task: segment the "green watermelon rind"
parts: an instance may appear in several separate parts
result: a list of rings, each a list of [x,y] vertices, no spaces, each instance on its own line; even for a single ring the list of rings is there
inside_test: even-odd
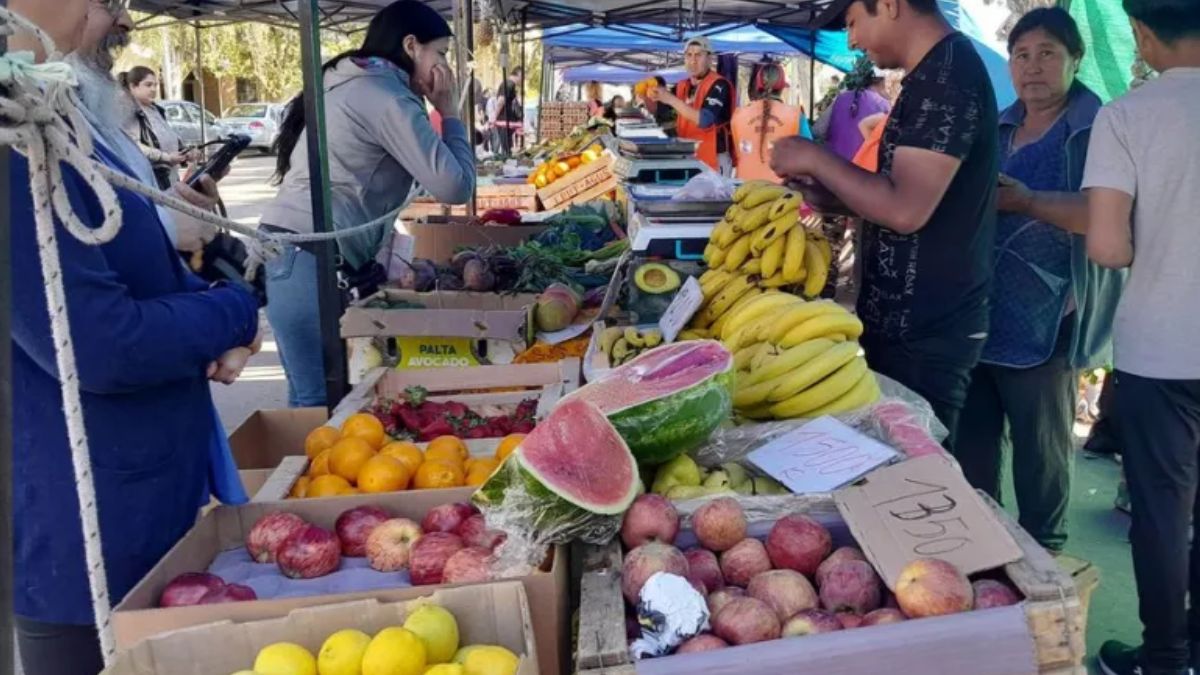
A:
[[[608,414],[608,416],[640,464],[653,466],[665,463],[704,444],[712,434],[732,413],[732,389],[735,375],[732,360],[726,370],[715,374],[687,389]]]

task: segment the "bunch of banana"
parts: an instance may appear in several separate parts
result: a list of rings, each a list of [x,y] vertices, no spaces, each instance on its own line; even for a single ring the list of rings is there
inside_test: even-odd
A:
[[[642,331],[634,327],[606,327],[599,337],[599,347],[608,358],[609,364],[613,367],[619,366],[631,360],[646,350],[659,346],[663,340],[663,334],[658,329],[650,329]]]
[[[684,454],[657,468],[650,492],[680,501],[715,495],[785,495],[791,493],[786,487],[769,477],[751,475],[744,466],[736,462],[728,462],[714,468],[701,467],[695,461]]]
[[[721,270],[746,277],[759,289],[786,288],[801,289],[805,297],[815,297],[824,288],[832,256],[830,244],[822,234],[807,231],[800,218],[801,196],[779,185],[764,181],[746,181],[734,194],[735,203],[714,228],[704,254],[704,258],[710,270]]]

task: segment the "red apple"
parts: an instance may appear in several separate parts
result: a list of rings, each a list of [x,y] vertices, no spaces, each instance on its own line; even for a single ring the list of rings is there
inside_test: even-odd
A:
[[[832,548],[832,539],[828,530],[814,520],[804,515],[792,514],[779,519],[771,529],[766,541],[766,548],[773,566],[777,568],[791,569],[807,576],[813,576],[824,559],[829,555]]]
[[[819,588],[824,582],[824,575],[833,567],[842,562],[847,562],[852,560],[867,561],[865,556],[859,548],[850,546],[844,546],[834,550],[818,567],[814,579]]]
[[[771,563],[764,545],[759,540],[747,537],[720,555],[720,566],[725,579],[726,583],[737,586],[746,587],[754,576],[771,569]]]
[[[710,551],[702,548],[693,548],[683,552],[689,567],[689,577],[702,583],[705,587],[707,594],[725,587],[725,581],[716,555]]]
[[[744,589],[734,586],[727,586],[709,594],[707,600],[710,616],[715,616],[720,609],[731,600],[738,597],[745,597],[746,593]]]
[[[709,633],[702,633],[686,641],[678,647],[675,654],[682,654],[707,651],[725,648],[729,646],[727,642],[716,636]]]
[[[781,631],[781,637],[793,637],[820,634],[843,630],[843,623],[834,614],[818,609],[808,609],[796,613],[783,624]]]
[[[672,546],[657,542],[650,542],[634,549],[628,553],[624,560],[621,575],[622,593],[629,604],[634,606],[638,604],[641,590],[648,579],[655,573],[660,571],[667,572],[686,578],[689,571],[687,559],[679,550]]]
[[[794,570],[780,569],[762,572],[753,577],[747,588],[747,594],[768,604],[776,613],[781,623],[801,611],[815,609],[818,605],[818,596],[808,579]]]
[[[713,619],[713,633],[733,646],[770,640],[779,638],[781,633],[781,625],[773,609],[760,600],[749,597],[740,597],[732,600],[723,606]]]
[[[371,568],[383,572],[395,572],[408,568],[411,552],[411,548],[422,535],[420,527],[416,522],[406,518],[392,518],[378,525],[367,539],[366,553]]]
[[[302,529],[296,531],[279,546],[276,557],[277,564],[281,572],[289,578],[310,579],[326,575],[338,569],[341,559],[340,551],[341,545],[336,535],[329,531],[314,525],[307,525]]]
[[[456,532],[462,539],[465,545],[493,550],[507,539],[507,534],[497,530],[488,529],[484,517],[477,514],[466,519]]]
[[[353,508],[342,513],[338,518],[335,524],[335,529],[341,544],[342,554],[349,557],[362,557],[366,555],[366,541],[375,527],[389,519],[390,515],[386,511],[376,506],[367,505]]]
[[[257,600],[257,596],[254,590],[247,586],[239,584],[229,584],[211,591],[201,598],[197,604],[204,605]]]
[[[1021,597],[1013,588],[1002,582],[990,579],[981,579],[972,583],[974,603],[974,609],[984,609],[1014,605],[1021,601]]]
[[[719,553],[727,550],[746,538],[747,524],[743,510],[735,498],[725,497],[707,502],[696,510],[692,517],[692,527],[701,545],[710,550]]]
[[[207,573],[184,573],[171,580],[164,589],[159,600],[159,607],[176,607],[196,605],[207,593],[225,586],[224,581],[218,576]]]
[[[920,618],[952,614],[972,610],[974,593],[968,578],[952,564],[944,560],[933,558],[911,561],[902,569],[897,581],[895,592],[901,611],[910,618]]]
[[[480,512],[471,504],[464,502],[453,503],[440,505],[428,511],[421,523],[421,528],[424,533],[441,532],[456,533],[465,521]]]
[[[861,625],[864,627],[902,622],[907,619],[900,610],[891,608],[881,608],[873,611],[867,614],[863,617]]]
[[[443,572],[443,583],[476,583],[492,580],[492,571],[491,566],[494,560],[491,550],[477,547],[466,547],[455,553],[447,560]]]
[[[863,622],[863,617],[851,612],[840,612],[835,615],[844,629],[850,629],[860,627]]]
[[[821,603],[825,609],[834,612],[848,611],[863,615],[880,607],[881,601],[881,583],[870,563],[857,560],[849,560],[827,569],[820,591]]]
[[[649,493],[638,496],[625,514],[620,534],[622,541],[629,550],[655,540],[667,544],[673,544],[678,533],[680,520],[677,512],[671,501],[660,495]]]
[[[277,551],[282,542],[294,533],[308,524],[304,519],[294,514],[281,512],[275,512],[264,516],[255,522],[246,539],[246,548],[251,558],[255,561],[261,563],[275,563]]]
[[[448,560],[456,553],[465,547],[461,538],[454,534],[446,532],[436,531],[422,535],[411,547],[409,565],[412,585],[432,585],[442,583],[444,569]]]

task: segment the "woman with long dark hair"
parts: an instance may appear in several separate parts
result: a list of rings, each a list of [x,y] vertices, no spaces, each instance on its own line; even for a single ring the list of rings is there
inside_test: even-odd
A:
[[[323,66],[333,229],[346,229],[371,221],[401,206],[414,181],[442,203],[463,204],[471,198],[476,178],[473,149],[468,131],[460,120],[453,78],[446,59],[452,33],[446,21],[428,6],[415,0],[400,0],[381,10],[370,22],[362,47],[339,55]],[[292,247],[267,264],[268,318],[273,328],[288,381],[290,406],[327,405],[318,313],[316,258],[310,250]],[[261,218],[263,228],[303,233],[313,232],[303,99],[297,96],[290,105],[281,129],[276,177],[281,189]],[[343,271],[353,279],[377,277],[375,258],[391,228],[382,226],[338,241]],[[425,104],[426,98],[444,118],[441,137],[433,129]]]
[[[784,102],[782,96],[788,85],[783,67],[774,61],[765,61],[756,64],[752,73],[748,93],[752,102],[748,105],[739,107],[734,114],[731,125],[737,156],[736,174],[739,179],[746,180],[756,179],[782,182],[769,167],[771,155],[775,142],[782,138],[798,135],[808,138],[812,136],[802,108]]]
[[[184,152],[181,140],[167,122],[163,110],[156,104],[159,88],[158,77],[154,71],[144,66],[136,66],[126,72],[122,72],[118,77],[120,83],[136,104],[135,117],[130,127],[125,130],[138,144],[143,153],[151,163],[159,188],[165,190],[180,180],[179,166],[198,159],[198,154]]]

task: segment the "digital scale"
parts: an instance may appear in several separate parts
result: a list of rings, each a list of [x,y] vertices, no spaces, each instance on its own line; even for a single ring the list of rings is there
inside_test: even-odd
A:
[[[632,250],[655,256],[684,260],[700,260],[712,230],[732,203],[728,200],[718,201],[674,200],[670,198],[679,188],[662,185],[631,185],[626,187],[630,197],[628,208],[629,236]]]
[[[628,184],[661,184],[681,186],[692,178],[708,169],[707,165],[693,158],[663,159],[636,159],[621,155],[615,161],[613,171],[620,179]]]

